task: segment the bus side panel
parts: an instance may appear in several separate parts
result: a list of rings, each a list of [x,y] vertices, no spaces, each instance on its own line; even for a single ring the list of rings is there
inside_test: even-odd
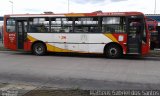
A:
[[[8,31],[7,28],[6,20],[8,20],[6,18],[8,17],[4,17],[4,29],[3,27],[4,31],[4,47],[12,50],[17,50],[17,41],[16,37],[17,39],[16,32],[6,32]]]
[[[8,33],[9,40],[8,45],[9,43],[9,49],[13,50],[17,50],[17,40],[16,39],[17,37],[15,32],[11,32],[13,33]]]
[[[5,48],[9,48],[9,42],[8,33],[6,31],[6,21],[5,23],[6,19],[4,16],[4,23],[3,30],[4,34],[3,32],[3,37],[4,41],[2,42],[4,42],[4,46]]]
[[[33,33],[27,33],[27,37],[24,41],[24,51],[32,51],[32,44],[36,41],[41,39],[39,39],[35,38],[34,35],[32,37],[32,34],[35,34]],[[37,34],[39,33],[36,33],[35,35],[36,36],[37,36],[41,38],[42,40],[43,38],[43,37]],[[46,34],[46,33],[45,32],[45,34]]]
[[[24,51],[31,51],[32,42],[31,42],[28,40],[27,39],[24,43]]]
[[[149,53],[150,49],[150,36],[149,31],[146,31],[147,37],[146,36],[147,42],[145,43],[142,42],[142,50],[141,48],[142,52],[142,55],[147,55]]]
[[[117,39],[118,43],[122,46],[123,52],[123,54],[126,54],[127,52],[127,34],[113,34],[113,36]]]
[[[142,44],[142,50],[141,48],[142,52],[142,55],[147,55],[149,53],[149,49],[151,49],[146,45],[148,44]]]
[[[89,53],[103,53],[105,45],[111,42],[115,42],[119,43],[122,47],[124,55],[125,53],[126,55],[126,47],[127,35],[125,34],[91,34],[63,34],[65,33],[60,34],[54,33],[55,34],[47,33],[49,34],[39,33],[29,33],[28,36],[28,40],[31,40],[29,41],[28,41],[24,44],[26,52],[31,50],[31,43],[29,42],[33,42],[39,40],[43,42],[47,42],[47,51],[54,52],[72,52]]]

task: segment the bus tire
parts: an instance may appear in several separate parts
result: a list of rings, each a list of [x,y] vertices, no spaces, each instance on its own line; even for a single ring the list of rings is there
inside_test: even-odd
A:
[[[120,58],[122,55],[123,54],[122,49],[121,47],[115,44],[113,44],[109,45],[107,48],[106,46],[105,52],[105,56],[108,58],[115,59],[116,58]]]
[[[33,55],[34,54],[38,56],[42,56],[46,54],[46,48],[45,44],[38,42],[39,43],[35,43],[32,48]]]

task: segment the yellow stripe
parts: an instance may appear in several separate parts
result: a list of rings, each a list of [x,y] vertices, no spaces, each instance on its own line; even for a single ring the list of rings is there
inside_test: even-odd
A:
[[[51,45],[46,43],[47,49],[48,51],[59,52],[73,52],[73,51],[60,48],[56,47],[57,46],[53,46]],[[30,41],[34,42],[38,40],[37,39],[29,35],[27,35],[27,37]]]
[[[48,44],[46,44],[47,48],[48,51],[59,52],[72,52],[74,51],[70,50],[59,48],[55,46]]]
[[[45,43],[47,47],[47,51],[56,52],[71,52],[84,53],[88,53],[90,52],[77,51],[69,50],[60,48],[50,44]],[[38,40],[37,39],[33,37],[28,35],[27,37],[30,41],[34,42]]]
[[[118,42],[118,40],[111,34],[103,34],[114,42]]]
[[[37,40],[38,39],[36,39],[31,36],[27,35],[27,38],[31,41],[33,42]]]
[[[72,14],[66,14],[65,16],[69,17],[80,16],[86,16],[84,14],[78,13],[72,13],[74,14],[70,13]]]
[[[51,45],[46,43],[47,49],[48,51],[61,52],[73,52],[73,51],[60,48],[56,47],[57,46],[53,46]],[[28,35],[27,37],[30,41],[34,42],[38,40],[37,39],[33,37]]]

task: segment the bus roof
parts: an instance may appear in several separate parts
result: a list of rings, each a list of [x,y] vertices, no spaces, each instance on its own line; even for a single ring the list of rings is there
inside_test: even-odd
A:
[[[16,14],[4,15],[7,17],[80,17],[83,16],[81,17],[86,16],[126,16],[141,15],[145,15],[143,13],[139,12],[93,12],[91,13],[71,13],[57,14],[51,13],[53,14]]]

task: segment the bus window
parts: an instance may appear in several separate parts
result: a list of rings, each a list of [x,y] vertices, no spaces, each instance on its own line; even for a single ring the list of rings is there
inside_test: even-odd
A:
[[[102,22],[102,31],[106,33],[125,33],[126,31],[125,19],[121,17],[103,17]]]
[[[96,33],[100,32],[98,26],[98,17],[84,17],[86,18],[82,17],[78,17],[80,18],[75,18],[75,21],[74,32],[78,33],[82,33],[80,32],[84,33],[88,32],[92,33]]]
[[[73,31],[73,18],[52,18],[51,21],[51,32],[56,33],[68,33]]]
[[[50,32],[49,29],[49,18],[30,18],[29,21],[29,32],[34,33],[45,33]]]
[[[7,32],[15,32],[15,20],[13,19],[7,19]]]

